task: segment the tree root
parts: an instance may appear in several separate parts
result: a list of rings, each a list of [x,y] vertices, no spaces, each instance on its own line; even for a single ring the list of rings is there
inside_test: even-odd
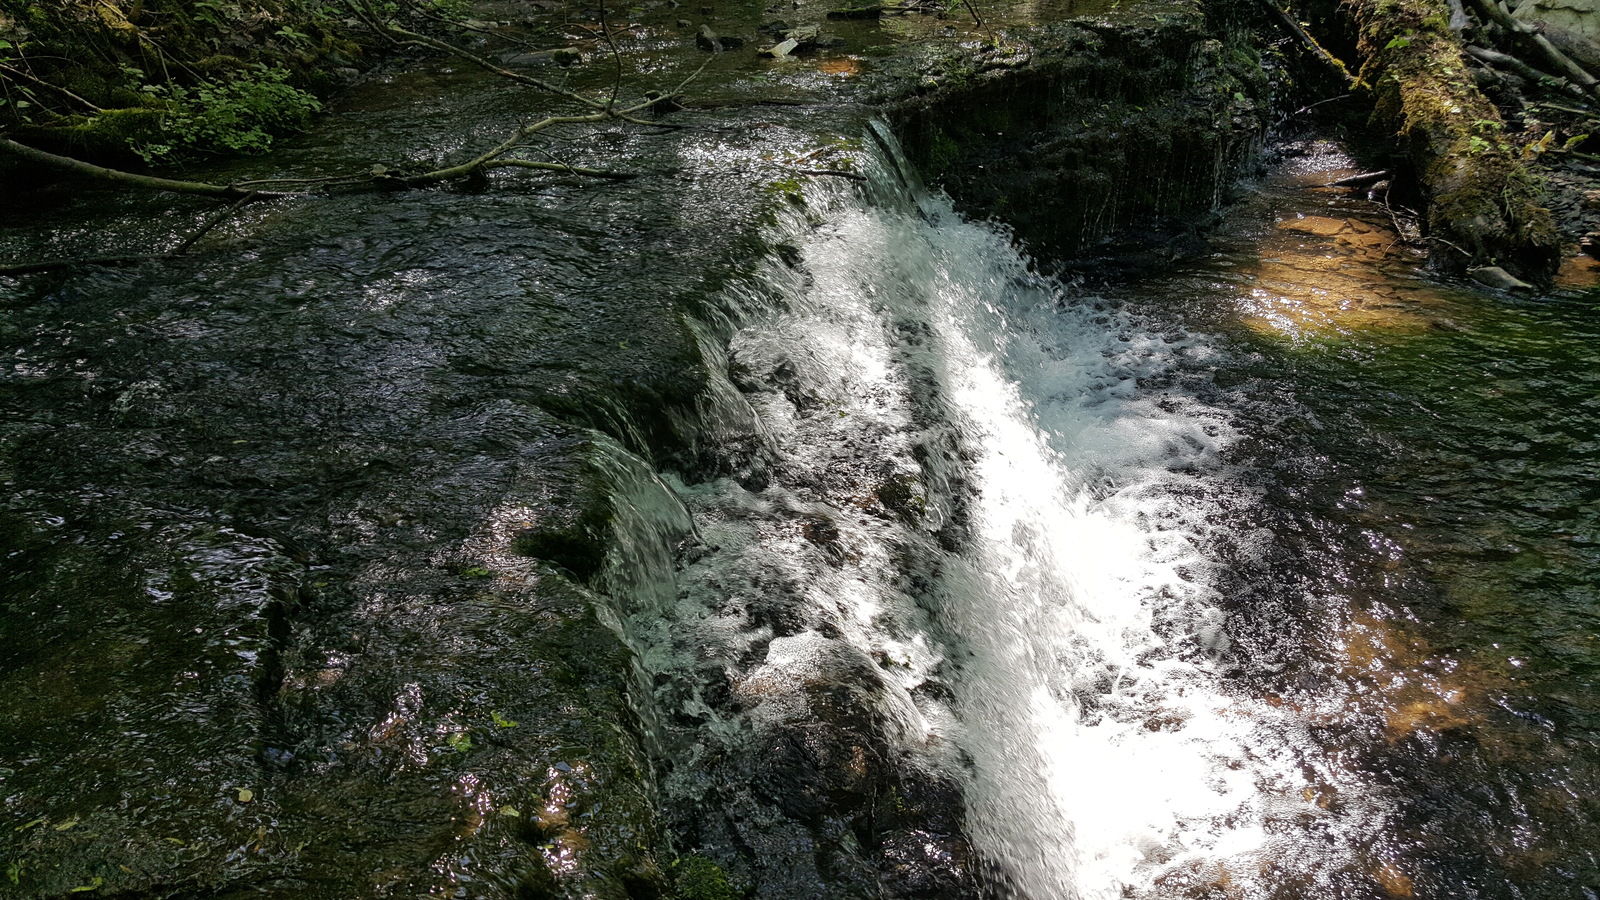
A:
[[[1497,0],[1469,0],[1486,22],[1492,22],[1532,49],[1552,71],[1558,73],[1588,93],[1594,93],[1600,86],[1600,81],[1555,47],[1544,36],[1525,24],[1514,19],[1506,8]]]

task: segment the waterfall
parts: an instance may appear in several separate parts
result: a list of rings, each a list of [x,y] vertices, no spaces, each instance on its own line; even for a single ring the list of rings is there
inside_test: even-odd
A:
[[[1209,548],[1222,532],[1238,543],[1271,538],[1229,532],[1251,493],[1229,474],[1224,454],[1237,435],[1228,413],[1164,385],[1178,362],[1219,352],[1206,336],[1157,330],[1134,314],[1036,273],[1002,228],[963,220],[945,199],[920,188],[890,135],[874,128],[867,190],[816,184],[773,242],[793,248],[758,278],[762,304],[743,294],[728,363],[770,446],[770,478],[751,491],[733,479],[678,488],[708,548],[682,571],[678,606],[658,628],[652,659],[671,660],[656,699],[679,722],[679,759],[667,786],[703,847],[730,842],[765,849],[736,810],[774,807],[805,820],[782,790],[717,791],[716,760],[743,759],[738,771],[758,770],[775,736],[819,725],[861,735],[860,745],[919,777],[960,784],[963,830],[989,893],[1028,900],[1145,896],[1225,884],[1237,896],[1264,896],[1274,867],[1303,865],[1313,885],[1380,815],[1381,799],[1313,753],[1305,713],[1252,698],[1227,681],[1233,662]],[[817,873],[759,862],[758,896],[805,896]],[[855,679],[851,702],[871,709],[842,711],[818,700],[819,683]],[[1338,812],[1314,803],[1318,779],[1345,778]],[[764,834],[774,847],[795,836],[769,814]],[[931,845],[916,864],[935,868],[951,851]],[[828,801],[830,815],[852,815],[848,801]]]

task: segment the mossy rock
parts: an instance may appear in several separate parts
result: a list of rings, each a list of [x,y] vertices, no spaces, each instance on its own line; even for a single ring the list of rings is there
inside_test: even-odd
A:
[[[734,889],[725,871],[713,861],[701,856],[687,856],[676,860],[671,867],[675,900],[738,900],[740,895]]]
[[[131,107],[105,110],[66,125],[25,125],[18,127],[16,133],[23,142],[45,149],[89,160],[125,161],[134,158],[131,147],[155,141],[161,137],[165,110],[148,107]]]

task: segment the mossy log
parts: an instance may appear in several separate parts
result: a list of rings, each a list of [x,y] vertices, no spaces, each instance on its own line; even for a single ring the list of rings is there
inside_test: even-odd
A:
[[[1374,92],[1376,120],[1397,132],[1413,164],[1427,205],[1426,222],[1429,234],[1440,242],[1437,257],[1454,268],[1494,264],[1536,283],[1548,283],[1560,260],[1560,240],[1549,211],[1542,206],[1542,185],[1524,164],[1519,148],[1510,141],[1496,107],[1480,93],[1465,65],[1462,45],[1449,28],[1449,12],[1443,0],[1356,0],[1351,4],[1359,30],[1358,49],[1362,58],[1361,78]]]

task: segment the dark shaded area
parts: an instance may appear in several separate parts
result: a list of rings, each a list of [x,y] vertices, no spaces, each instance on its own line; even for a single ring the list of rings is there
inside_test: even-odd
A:
[[[965,69],[945,71],[924,82],[927,93],[899,104],[893,117],[907,153],[929,181],[951,193],[965,214],[1002,220],[1034,255],[1052,264],[1105,257],[1098,244],[1129,227],[1189,221],[1218,207],[1228,186],[1253,164],[1271,100],[1271,86],[1258,51],[1241,31],[1213,29],[1206,11],[1196,5],[1141,6],[1132,17],[1082,18],[1044,30],[1033,44],[1031,61],[1013,59],[1002,49],[981,55]]]

